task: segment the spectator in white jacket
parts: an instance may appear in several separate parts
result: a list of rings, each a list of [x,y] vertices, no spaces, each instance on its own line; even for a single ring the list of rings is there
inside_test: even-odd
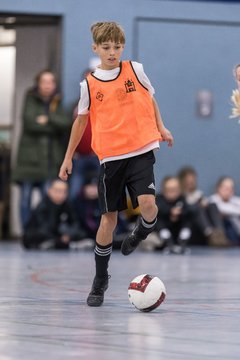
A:
[[[230,177],[223,177],[219,179],[216,188],[216,192],[214,195],[210,196],[209,201],[216,204],[223,218],[225,231],[226,235],[233,245],[240,245],[240,197],[235,195],[234,184],[234,180]]]

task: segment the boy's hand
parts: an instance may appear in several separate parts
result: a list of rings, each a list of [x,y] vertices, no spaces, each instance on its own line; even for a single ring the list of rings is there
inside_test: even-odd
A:
[[[64,160],[60,169],[59,174],[59,178],[64,181],[67,181],[68,177],[72,172],[72,160]]]
[[[165,141],[167,142],[169,147],[172,147],[174,142],[174,141],[173,137],[171,133],[167,128],[163,128],[162,130],[161,128],[161,134],[164,142]]]

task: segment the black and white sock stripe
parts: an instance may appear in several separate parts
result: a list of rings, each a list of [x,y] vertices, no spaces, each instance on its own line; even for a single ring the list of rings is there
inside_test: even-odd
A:
[[[156,223],[157,222],[157,218],[152,222],[150,223],[146,222],[142,217],[141,219],[142,224],[145,228],[149,229],[153,227]]]
[[[111,245],[106,248],[101,248],[97,245],[96,245],[94,250],[95,254],[99,255],[100,256],[107,256],[111,254],[112,252],[112,245]]]

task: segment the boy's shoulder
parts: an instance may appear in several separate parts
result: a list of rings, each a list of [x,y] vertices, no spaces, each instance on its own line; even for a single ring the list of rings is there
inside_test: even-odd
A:
[[[139,68],[143,68],[143,64],[134,60],[125,60],[122,62],[129,63],[133,66]]]

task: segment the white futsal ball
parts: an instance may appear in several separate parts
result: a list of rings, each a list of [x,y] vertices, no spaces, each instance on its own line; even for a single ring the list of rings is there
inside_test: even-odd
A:
[[[130,303],[134,305],[138,310],[145,312],[149,312],[157,308],[164,300],[166,296],[166,290],[164,284],[158,277],[146,274],[138,276],[132,280],[129,286],[128,290],[128,294]]]

